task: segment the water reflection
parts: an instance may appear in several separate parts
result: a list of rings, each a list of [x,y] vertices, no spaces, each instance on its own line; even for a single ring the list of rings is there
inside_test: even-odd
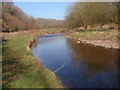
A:
[[[65,65],[62,69],[55,73],[64,85],[69,88],[97,88],[101,87],[100,88],[104,87],[109,88],[113,88],[118,87],[118,83],[117,64],[118,59],[117,58],[118,51],[113,49],[106,49],[102,47],[93,47],[95,46],[79,43],[81,44],[77,44],[76,41],[68,39],[61,37],[57,37],[49,38],[47,37],[43,39],[43,37],[38,40],[41,40],[37,42],[39,42],[33,49],[33,54],[39,57],[42,61],[44,65],[44,66],[53,71],[57,69],[63,65],[64,62],[65,64]]]
[[[109,70],[113,71],[117,70],[118,66],[118,50],[110,49],[106,49],[103,47],[97,47],[90,45],[81,43],[79,44],[76,43],[76,41],[68,39],[65,41],[67,41],[67,45],[68,45],[71,50],[72,48],[73,53],[69,56],[72,56],[73,59],[71,59],[75,61],[78,62],[76,61],[80,62],[79,61],[83,64],[85,64],[83,65],[87,64],[87,67],[88,71],[95,73],[103,71],[107,71]]]

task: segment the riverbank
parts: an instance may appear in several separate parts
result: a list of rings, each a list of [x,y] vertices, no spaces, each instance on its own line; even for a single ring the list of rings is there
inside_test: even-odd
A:
[[[3,83],[3,88],[63,88],[63,87],[58,79],[54,74],[54,73],[44,67],[41,62],[36,58],[38,57],[33,56],[31,50],[27,50],[27,46],[29,42],[35,38],[35,36],[46,34],[44,32],[36,30],[31,30],[29,31],[22,31],[13,33],[9,33],[9,34],[6,39],[8,41],[4,43],[2,47],[3,51],[3,59],[2,63],[3,69],[2,67],[3,75],[2,73]]]
[[[67,36],[69,38],[75,39],[76,41],[76,43],[82,43],[80,42],[84,43],[89,44],[96,46],[101,46],[106,48],[110,48],[119,49],[119,47],[118,42],[119,44],[118,40],[119,41],[118,37],[119,39],[118,30],[109,30],[107,31],[88,31],[78,32],[74,32]]]
[[[93,31],[77,32],[71,31],[73,32],[67,31],[65,31],[62,29],[58,30],[54,29],[49,30],[48,29],[44,30],[34,30],[22,31],[10,33],[3,33],[3,36],[5,40],[2,48],[3,50],[3,87],[6,88],[8,87],[13,88],[63,88],[63,87],[60,82],[54,74],[50,71],[42,66],[41,62],[34,56],[32,55],[31,51],[31,47],[39,36],[44,35],[58,33],[65,33],[65,36],[66,37],[73,39],[75,39],[78,44],[82,42],[82,43],[91,44],[95,46],[102,46],[108,48],[113,48],[118,49],[118,32],[117,30],[103,31]],[[64,32],[68,32],[66,33]]]

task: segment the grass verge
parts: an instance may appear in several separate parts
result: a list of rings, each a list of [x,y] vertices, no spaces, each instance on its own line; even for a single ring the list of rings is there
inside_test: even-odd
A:
[[[42,66],[42,64],[32,55],[31,51],[27,51],[26,47],[26,43],[28,43],[34,36],[32,34],[29,34],[25,35],[20,35],[22,36],[12,38],[4,44],[3,45],[2,50],[3,48],[3,59],[2,63],[3,69],[2,67],[3,75],[2,73],[3,83],[3,88],[61,88],[63,87],[60,83],[58,79],[54,76],[52,72]]]

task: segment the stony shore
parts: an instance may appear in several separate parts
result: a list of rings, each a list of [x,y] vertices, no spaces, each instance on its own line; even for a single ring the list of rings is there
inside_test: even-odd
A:
[[[76,40],[76,43],[79,43],[77,44],[81,43],[90,44],[96,46],[101,46],[107,48],[119,49],[119,45],[120,41],[110,40],[90,40],[78,38],[72,37],[68,35],[69,36],[65,36],[65,37]]]

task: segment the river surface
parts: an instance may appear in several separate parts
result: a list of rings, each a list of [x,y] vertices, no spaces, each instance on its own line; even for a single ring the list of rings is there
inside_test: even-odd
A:
[[[81,43],[77,44],[75,40],[70,39],[62,37],[57,37],[62,34],[50,34],[52,35],[48,35],[40,37],[37,44],[35,46],[32,51],[32,53],[40,59],[45,67],[54,72],[55,74],[60,80],[63,85],[68,88],[117,88],[118,86],[118,51],[114,49],[107,49],[103,47],[97,47],[90,45]]]

